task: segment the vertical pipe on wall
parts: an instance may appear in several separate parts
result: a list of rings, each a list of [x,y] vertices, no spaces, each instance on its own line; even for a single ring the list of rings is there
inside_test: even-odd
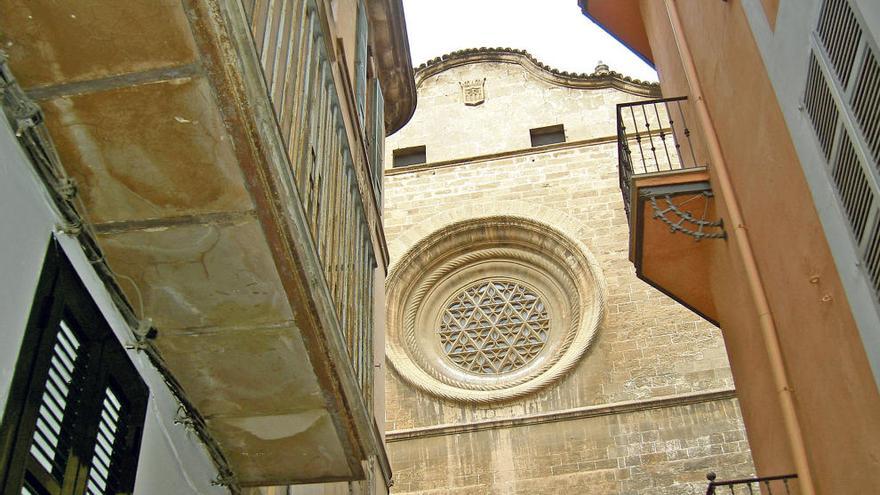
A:
[[[814,495],[815,491],[808,463],[804,441],[794,404],[791,388],[786,373],[781,348],[764,286],[761,280],[741,211],[735,197],[720,143],[705,102],[690,48],[687,42],[675,0],[664,0],[667,13],[686,78],[690,94],[697,112],[699,124],[704,134],[713,170],[717,178],[717,187],[721,193],[720,197],[727,207],[729,219],[729,236],[736,244],[741,253],[750,295],[758,311],[760,329],[770,362],[774,384],[777,391],[783,415],[783,420],[797,471],[800,490],[804,495]]]

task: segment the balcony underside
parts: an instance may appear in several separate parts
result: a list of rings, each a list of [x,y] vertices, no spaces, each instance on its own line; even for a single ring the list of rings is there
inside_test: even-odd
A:
[[[654,63],[653,56],[644,25],[638,0],[577,0],[583,13],[632,51],[644,61],[653,67]]]
[[[151,343],[166,368],[198,411],[240,485],[263,485],[361,478],[372,426],[345,355],[344,344],[332,324],[332,308],[310,240],[306,223],[253,52],[244,13],[238,2],[202,0],[135,2],[4,0],[0,5],[0,39],[21,84],[44,110],[46,121],[66,171],[77,181],[83,210],[111,267],[139,318],[149,318],[159,334]]]
[[[713,239],[697,239],[691,235],[673,229],[668,223],[657,217],[662,213],[670,222],[675,223],[681,219],[673,211],[669,211],[669,204],[679,205],[674,209],[697,218],[716,218],[714,198],[703,193],[711,192],[708,174],[704,168],[686,169],[634,176],[631,182],[631,212],[630,260],[634,263],[638,277],[713,323],[717,324],[717,313],[709,288],[710,265]]]

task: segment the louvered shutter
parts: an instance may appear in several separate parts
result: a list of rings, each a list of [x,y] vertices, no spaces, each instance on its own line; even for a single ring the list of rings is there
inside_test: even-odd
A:
[[[79,338],[65,320],[60,320],[56,329],[54,342],[50,347],[51,355],[44,379],[44,383],[29,450],[31,458],[28,463],[28,478],[40,480],[39,485],[45,490],[51,490],[56,484],[60,488],[66,472],[78,410],[77,400],[81,397],[78,391],[82,388],[85,377],[85,355]]]
[[[148,391],[136,370],[66,260],[62,260],[57,276],[44,278],[49,281],[51,296],[43,299],[44,308],[36,307],[28,326],[24,346],[13,380],[13,390],[24,399],[10,402],[3,423],[3,444],[10,447],[3,453],[2,492],[40,495],[71,494],[95,495],[128,493],[132,492]]]
[[[803,102],[806,115],[813,128],[817,142],[826,162],[830,180],[849,223],[858,254],[862,258],[866,275],[872,284],[878,301],[880,301],[880,166],[880,66],[875,45],[868,37],[849,0],[824,0],[815,32],[816,43],[811,50]]]
[[[374,188],[377,194],[377,201],[381,207],[382,201],[383,188],[384,150],[385,136],[384,113],[384,98],[378,78],[374,78],[370,81],[371,89],[370,94],[371,110],[370,114],[371,120],[369,128],[370,132],[370,162],[372,169]]]
[[[367,13],[363,2],[358,2],[356,26],[355,69],[355,93],[357,113],[362,129],[365,124],[367,84],[368,31]]]

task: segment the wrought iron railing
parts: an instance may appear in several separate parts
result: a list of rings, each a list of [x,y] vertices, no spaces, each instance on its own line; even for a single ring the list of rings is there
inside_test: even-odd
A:
[[[700,167],[704,166],[698,159],[698,154],[691,139],[691,131],[688,126],[686,117],[689,113],[687,105],[687,97],[676,97],[620,104],[617,105],[617,118],[619,175],[620,185],[627,217],[630,215],[630,190],[632,178],[641,175]]]
[[[705,495],[796,495],[797,491],[796,482],[797,478],[796,474],[728,480],[722,481],[716,479],[716,474],[711,472],[706,475],[709,482]]]

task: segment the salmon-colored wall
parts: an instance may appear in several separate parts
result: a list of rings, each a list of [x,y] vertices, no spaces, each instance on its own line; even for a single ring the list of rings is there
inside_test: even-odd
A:
[[[771,28],[775,27],[775,24],[779,6],[779,0],[761,0],[763,8],[768,19],[769,24]]]
[[[880,478],[875,473],[880,453],[880,398],[809,190],[743,9],[738,1],[679,0],[677,4],[713,123],[719,139],[770,303],[812,471],[818,493],[880,493]],[[761,475],[781,474],[794,471],[755,309],[749,297],[740,254],[731,242],[716,241],[712,286],[757,469]],[[642,0],[641,8],[665,97],[688,93],[663,1]],[[723,217],[730,198],[718,197],[718,207]]]
[[[585,12],[597,23],[612,34],[629,48],[647,61],[653,63],[653,57],[648,39],[642,26],[642,22],[637,1],[605,0],[580,0],[580,4],[583,9],[586,4]]]

